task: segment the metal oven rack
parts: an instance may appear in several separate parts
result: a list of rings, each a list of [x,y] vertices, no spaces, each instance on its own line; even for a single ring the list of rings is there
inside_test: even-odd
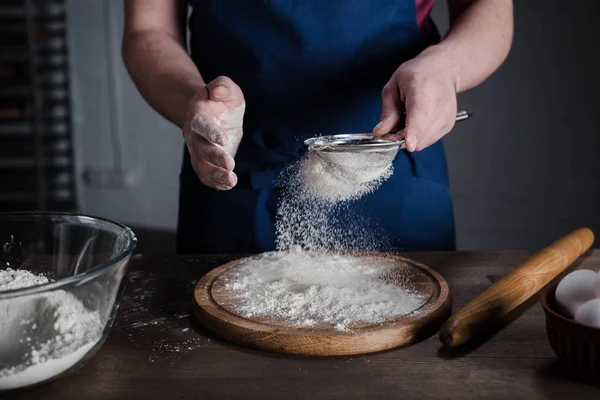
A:
[[[21,0],[1,0],[0,5],[0,212],[30,210],[72,211],[76,206],[73,148],[69,89],[65,7],[63,1]]]

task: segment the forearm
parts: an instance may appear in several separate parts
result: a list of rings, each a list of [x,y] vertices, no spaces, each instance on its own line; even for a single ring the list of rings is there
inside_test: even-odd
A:
[[[508,54],[512,42],[513,32],[513,11],[512,0],[449,0],[452,22],[451,28],[448,34],[442,42],[425,50],[419,57],[433,57],[445,63],[446,68],[451,75],[458,93],[468,90],[480,84],[492,74],[502,63]]]
[[[149,29],[126,33],[123,38],[123,59],[131,77],[141,94],[154,109],[177,126],[182,127],[188,104],[196,92],[205,84],[198,70],[182,45],[180,38],[159,30]]]

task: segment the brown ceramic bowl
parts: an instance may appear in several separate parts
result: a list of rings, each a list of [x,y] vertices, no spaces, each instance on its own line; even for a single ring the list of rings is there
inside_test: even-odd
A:
[[[561,361],[568,366],[576,377],[596,385],[600,385],[600,329],[583,325],[575,321],[560,314],[555,299],[555,292],[557,285],[553,285],[542,294],[541,301],[546,317],[546,330],[552,348]]]

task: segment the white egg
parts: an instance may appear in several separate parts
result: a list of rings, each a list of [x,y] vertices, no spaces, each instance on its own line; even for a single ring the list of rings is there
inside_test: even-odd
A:
[[[556,289],[555,296],[558,307],[561,313],[570,318],[574,317],[578,308],[592,299],[596,298],[595,290],[596,282],[598,275],[595,271],[587,270],[578,270],[570,273],[561,280]]]
[[[600,328],[600,299],[596,298],[587,302],[579,307],[575,315],[575,320],[580,323],[591,327]]]
[[[596,297],[600,298],[600,271],[596,276],[595,281],[594,288]]]

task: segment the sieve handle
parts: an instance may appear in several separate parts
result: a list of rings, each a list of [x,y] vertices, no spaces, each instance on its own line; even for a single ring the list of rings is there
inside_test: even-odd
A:
[[[471,117],[473,113],[470,113],[464,110],[461,110],[457,112],[456,117],[456,121],[458,122],[463,121]],[[391,134],[395,134],[402,129],[400,128],[394,128],[393,130],[388,133]],[[405,142],[405,139],[401,139],[399,142],[401,147]],[[407,111],[402,112],[405,116],[407,115]]]
[[[456,121],[459,122],[467,119],[471,117],[472,115],[472,113],[470,113],[464,110],[461,110],[457,112],[456,117]],[[407,111],[405,110],[403,113],[404,117],[405,116],[407,115]]]
[[[464,110],[459,110],[456,116],[456,121],[459,122],[467,119],[471,117],[472,115],[472,114]]]

